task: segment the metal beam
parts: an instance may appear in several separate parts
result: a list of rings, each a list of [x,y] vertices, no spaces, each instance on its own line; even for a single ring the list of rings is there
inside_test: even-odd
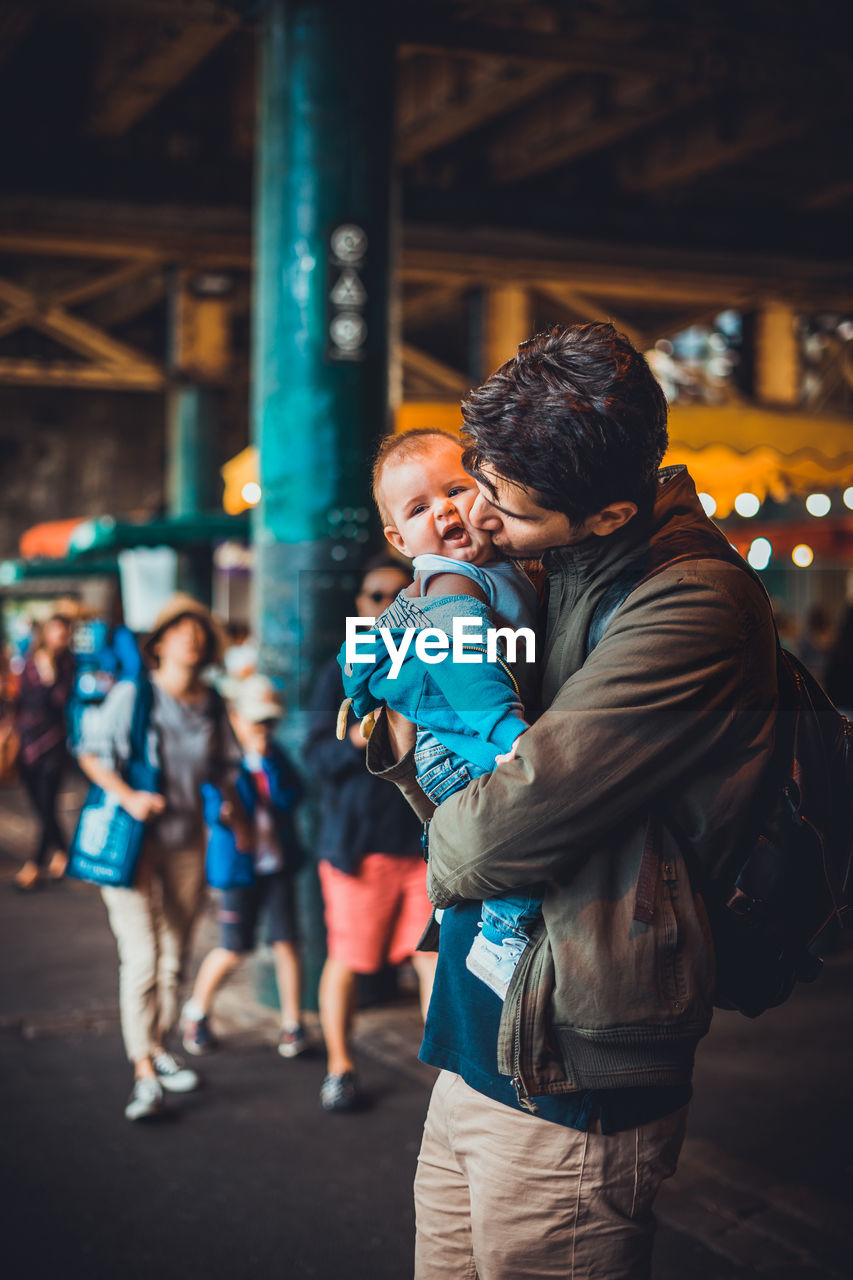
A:
[[[76,306],[115,291],[127,284],[149,275],[159,264],[149,258],[142,261],[131,262],[96,276],[88,274],[76,284],[68,286],[50,295],[54,304],[61,307]]]
[[[133,380],[160,379],[162,375],[156,362],[135,348],[114,338],[103,330],[58,306],[53,298],[40,298],[36,293],[13,282],[0,278],[0,301],[7,305],[9,312],[0,322],[0,337],[23,327],[32,328],[50,337],[71,350],[96,363],[102,370],[112,368],[114,372],[123,377],[128,376]]]
[[[164,372],[155,366],[101,366],[93,364],[76,364],[54,361],[0,357],[0,385],[16,385],[84,389],[154,391],[162,391],[166,382]]]
[[[458,302],[466,287],[466,283],[457,283],[451,285],[423,289],[411,297],[404,299],[400,309],[400,317],[404,327],[416,327],[430,322],[443,315]]]
[[[624,333],[638,350],[643,350],[647,344],[647,336],[634,323],[615,313],[609,305],[601,303],[566,286],[549,282],[538,282],[537,292],[563,307],[581,323],[597,320],[608,320]]]
[[[823,210],[833,208],[840,204],[843,204],[853,199],[853,179],[843,178],[826,184],[806,197],[803,201],[803,207],[810,210]]]
[[[546,101],[518,114],[500,130],[488,147],[487,154],[493,180],[500,183],[520,181],[559,167],[604,148],[678,112],[707,94],[708,90],[701,82],[664,85],[646,76],[633,76],[612,82],[605,91],[585,77],[556,91]]]
[[[154,30],[143,31],[142,40],[118,56],[108,40],[99,80],[99,90],[89,121],[90,132],[103,137],[119,137],[125,133],[153,108],[200,64],[239,24],[237,16],[221,13],[181,28],[168,21]]]
[[[542,281],[565,283],[569,288],[601,298],[635,299],[645,306],[671,303],[678,308],[731,305],[730,299],[759,301],[769,295],[812,306],[846,310],[853,304],[853,260],[823,261],[773,255],[702,252],[567,238],[494,229],[466,232],[464,248],[457,233],[450,229],[410,225],[405,232],[402,275],[405,282],[446,286],[458,280],[485,285],[509,278],[539,288]]]
[[[619,185],[625,190],[633,192],[656,192],[693,181],[707,174],[737,163],[776,144],[801,137],[813,127],[813,117],[803,110],[800,97],[795,94],[787,109],[776,102],[760,104],[733,114],[724,126],[713,112],[701,120],[654,137],[641,147],[628,150],[615,165],[615,174]]]
[[[106,329],[121,325],[141,314],[162,301],[166,292],[166,272],[162,269],[157,269],[137,279],[126,283],[109,295],[94,301],[88,313],[90,321]]]
[[[403,343],[401,349],[404,373],[412,373],[418,378],[431,386],[455,395],[467,395],[475,380],[411,344]]]
[[[426,98],[426,106],[405,119],[406,95],[411,92],[406,77],[412,73],[404,64],[399,76],[398,117],[401,121],[397,137],[396,156],[398,164],[405,166],[469,133],[531,98],[565,76],[565,68],[551,64],[539,67],[525,68],[514,62],[503,62],[496,65],[474,66],[469,69],[467,92],[420,95],[416,77],[412,79],[413,95],[422,105]]]
[[[693,78],[703,55],[687,49],[686,55],[675,59],[671,52],[656,45],[584,38],[524,28],[446,21],[413,15],[405,19],[401,25],[398,38],[402,47],[444,54],[453,51],[461,53],[492,55],[524,62],[559,63],[565,68],[589,72],[645,72],[668,77]]]

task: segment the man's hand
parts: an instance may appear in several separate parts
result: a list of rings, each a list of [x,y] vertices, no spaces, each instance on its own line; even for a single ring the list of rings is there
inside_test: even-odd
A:
[[[137,821],[146,822],[163,813],[166,806],[166,800],[161,794],[145,791],[130,791],[128,795],[122,799],[122,807]]]
[[[400,714],[385,706],[383,712],[387,722],[388,738],[389,747],[395,759],[399,761],[414,747],[416,739],[416,726]]]
[[[242,853],[247,853],[253,851],[254,841],[254,830],[253,823],[246,812],[233,786],[225,786],[225,796],[219,810],[219,821],[232,831],[238,851]]]

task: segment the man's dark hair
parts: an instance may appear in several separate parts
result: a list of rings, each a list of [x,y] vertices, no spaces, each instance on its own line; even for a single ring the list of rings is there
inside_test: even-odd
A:
[[[532,490],[542,507],[563,513],[575,526],[613,501],[634,501],[640,511],[648,510],[654,501],[655,477],[668,444],[666,399],[644,358],[610,323],[597,322],[574,326],[557,326],[520,345],[517,356],[501,367],[462,403],[464,434],[470,444],[462,460],[468,472],[489,485],[481,470],[485,464],[501,477]]]

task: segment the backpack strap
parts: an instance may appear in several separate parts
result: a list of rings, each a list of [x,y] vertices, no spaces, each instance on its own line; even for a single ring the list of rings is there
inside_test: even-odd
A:
[[[702,545],[670,556],[655,563],[648,555],[641,556],[627,565],[608,586],[594,610],[587,635],[586,656],[588,658],[602,638],[614,615],[633,591],[672,565],[689,560],[710,559],[732,564],[742,569],[758,583],[769,602],[766,589],[758,576],[734,550],[719,545],[716,541],[710,545]],[[639,868],[633,915],[634,920],[649,924],[653,923],[658,862],[660,855],[660,833],[662,824],[660,816],[653,809],[649,814],[643,851]],[[782,653],[774,618],[777,655]]]
[[[227,708],[225,700],[216,688],[211,687],[210,716],[212,720],[214,729],[214,737],[213,750],[210,765],[210,775],[218,778],[220,784],[232,763],[236,769],[239,762],[227,759],[225,746],[226,742]]]
[[[141,673],[136,682],[136,695],[133,708],[129,738],[130,752],[130,759],[144,763],[150,763],[148,759],[148,733],[153,702],[153,688],[147,675]]]

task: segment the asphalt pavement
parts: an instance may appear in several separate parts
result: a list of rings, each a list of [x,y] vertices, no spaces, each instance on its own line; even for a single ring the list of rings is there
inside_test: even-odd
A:
[[[372,1104],[361,1114],[328,1116],[318,1108],[322,1054],[286,1061],[275,1054],[276,1014],[254,997],[259,985],[249,963],[222,993],[215,1020],[224,1047],[201,1062],[203,1089],[172,1102],[163,1120],[131,1126],[122,1113],[131,1078],[119,1037],[115,948],[98,893],[88,886],[66,881],[25,896],[12,891],[11,876],[32,833],[20,793],[6,789],[0,792],[0,1000],[2,1274],[6,1280],[83,1280],[303,1280],[409,1280],[414,1228],[410,1186],[433,1072],[416,1061],[420,1018],[412,997],[363,1011],[358,1017],[357,1063]],[[821,979],[754,1023],[733,1014],[720,1014],[700,1050],[690,1131],[677,1176],[661,1191],[654,1280],[730,1280],[751,1275],[776,1280],[848,1280],[853,1242],[853,1099],[850,1087],[853,1041],[853,951],[831,958]],[[216,937],[209,913],[198,932],[194,960]],[[71,787],[63,799],[70,822],[80,789]]]

